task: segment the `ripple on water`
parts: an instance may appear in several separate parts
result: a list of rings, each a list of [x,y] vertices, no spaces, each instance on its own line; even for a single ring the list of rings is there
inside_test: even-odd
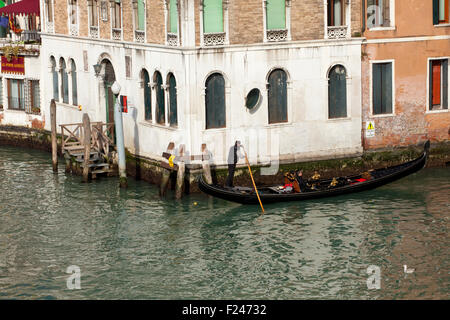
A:
[[[260,299],[310,299],[447,298],[449,293],[448,235],[448,217],[450,181],[450,169],[427,169],[399,181],[372,191],[328,199],[265,206],[266,214],[260,215],[259,206],[244,206],[201,195],[190,195],[179,201],[159,199],[156,186],[130,179],[128,189],[121,191],[115,178],[104,178],[89,184],[80,183],[80,178],[64,174],[62,166],[57,176],[52,173],[49,154],[0,146],[0,297],[5,298],[34,299]],[[380,266],[382,274],[382,290],[367,290],[367,268],[370,264]],[[68,291],[66,268],[74,264],[82,268],[81,290]],[[403,273],[403,263],[416,268],[415,274],[406,277]]]

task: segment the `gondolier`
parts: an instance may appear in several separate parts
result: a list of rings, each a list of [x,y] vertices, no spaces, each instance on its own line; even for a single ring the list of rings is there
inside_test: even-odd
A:
[[[227,159],[228,167],[228,174],[225,185],[227,187],[233,187],[234,172],[235,172],[236,165],[239,160],[240,159],[244,157],[240,151],[241,145],[240,141],[236,141],[234,145],[229,150],[228,161]]]

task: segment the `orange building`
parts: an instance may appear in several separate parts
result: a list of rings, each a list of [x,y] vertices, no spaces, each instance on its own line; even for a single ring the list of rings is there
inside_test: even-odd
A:
[[[450,26],[449,15],[450,7],[449,0],[412,0],[408,1],[390,0],[363,0],[363,35],[366,39],[362,46],[362,116],[363,126],[362,139],[364,149],[370,149],[417,144],[428,138],[433,142],[450,140],[450,115],[448,107],[449,83],[448,65],[450,56]]]

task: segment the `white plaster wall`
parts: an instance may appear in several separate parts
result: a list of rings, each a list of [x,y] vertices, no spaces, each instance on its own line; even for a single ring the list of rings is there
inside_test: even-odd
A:
[[[362,152],[361,141],[361,40],[292,42],[287,44],[240,46],[212,49],[175,49],[156,46],[105,42],[59,36],[43,35],[41,78],[44,114],[48,114],[48,107],[52,94],[52,80],[48,65],[50,54],[58,61],[60,57],[73,58],[77,64],[78,104],[82,105],[82,112],[72,106],[58,104],[57,115],[57,124],[81,122],[83,112],[87,112],[93,121],[106,121],[106,109],[99,96],[99,79],[94,74],[93,65],[100,62],[100,57],[105,54],[111,58],[117,80],[122,87],[121,94],[128,96],[132,106],[138,111],[136,119],[129,114],[124,114],[125,146],[132,152],[140,155],[158,159],[171,140],[177,145],[183,143],[192,154],[199,154],[202,142],[213,152],[217,164],[225,164],[229,147],[238,139],[243,142],[252,162],[266,162],[279,154],[282,162],[353,155]],[[173,72],[177,82],[178,128],[156,125],[144,120],[143,93],[140,83],[140,70],[145,67],[151,78],[157,69],[165,81],[169,72]],[[205,102],[204,89],[206,77],[214,71],[222,72],[226,80],[226,96],[227,128],[205,130]],[[266,84],[268,73],[278,67],[286,70],[289,76],[288,91],[288,123],[268,125],[267,93]],[[327,72],[334,64],[343,64],[347,70],[347,85],[348,117],[344,119],[328,120],[328,87]],[[250,112],[244,107],[246,93],[255,87],[259,88],[263,94],[262,102],[255,112]],[[132,55],[132,78],[125,78],[125,55]],[[83,50],[88,51],[88,71],[84,71]],[[152,109],[156,105],[153,97]],[[46,122],[47,130],[50,124]]]

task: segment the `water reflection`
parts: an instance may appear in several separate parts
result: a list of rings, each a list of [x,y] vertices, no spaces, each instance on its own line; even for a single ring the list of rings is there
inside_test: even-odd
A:
[[[156,187],[131,179],[128,190],[120,190],[115,179],[104,179],[88,184],[80,183],[81,178],[63,174],[63,167],[57,175],[52,175],[49,154],[12,148],[0,147],[0,297],[56,299],[76,298],[197,299],[263,299],[325,299],[448,298],[448,220],[450,173],[448,169],[428,169],[373,191],[327,199],[265,206],[266,213],[261,216],[259,206],[244,206],[202,195],[192,195],[180,201],[160,200]],[[66,287],[66,267],[77,264],[82,272],[81,290],[70,291]],[[369,265],[380,266],[382,274],[382,289],[367,291],[366,270]],[[415,273],[404,276],[403,264],[416,269]]]

